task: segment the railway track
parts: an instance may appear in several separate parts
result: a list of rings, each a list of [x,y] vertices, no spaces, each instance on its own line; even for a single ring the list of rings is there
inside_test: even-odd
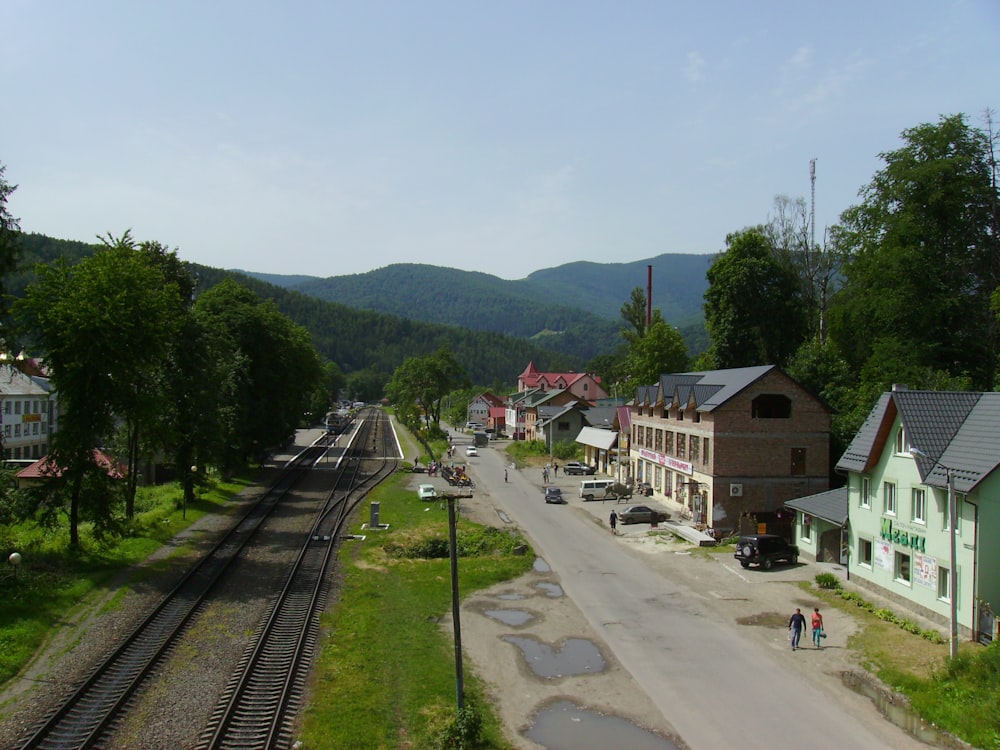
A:
[[[368,492],[398,467],[394,436],[390,434],[387,417],[377,411],[365,424],[350,455],[351,468],[340,480],[316,519],[280,594],[215,712],[198,748],[225,750],[284,749],[292,746],[292,723],[301,703],[305,682],[317,639],[319,615],[324,608],[328,583],[326,574],[346,520]]]
[[[131,697],[164,659],[212,595],[213,588],[256,535],[257,531],[277,506],[329,449],[325,439],[306,449],[288,463],[272,486],[152,611],[31,736],[18,745],[24,750],[72,750],[101,746],[127,711]],[[298,557],[295,567],[301,573],[291,575],[271,610],[257,643],[265,645],[262,655],[289,649],[287,642],[294,638],[298,643],[289,651],[298,655],[286,663],[285,675],[260,671],[280,662],[276,657],[245,657],[242,668],[253,677],[234,679],[231,684],[257,685],[283,682],[281,702],[272,708],[271,731],[263,744],[231,743],[224,733],[213,739],[219,727],[240,727],[236,717],[215,724],[205,747],[281,747],[281,728],[290,726],[290,717],[298,706],[305,674],[316,637],[316,613],[323,607],[325,592],[322,586],[305,584],[310,578],[322,580],[340,527],[361,495],[352,489],[357,483],[374,485],[395,468],[384,450],[378,459],[379,429],[374,424],[386,418],[377,411],[355,435],[333,477],[335,484]],[[256,708],[237,710],[232,717],[263,714],[260,702]],[[253,695],[252,691],[241,688],[231,695]],[[330,544],[316,544],[315,539],[326,539]],[[240,729],[233,729],[234,736],[240,736]],[[324,545],[330,548],[317,555]]]

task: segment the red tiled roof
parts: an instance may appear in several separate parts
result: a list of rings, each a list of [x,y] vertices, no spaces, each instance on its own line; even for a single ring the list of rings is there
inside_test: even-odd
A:
[[[54,465],[50,460],[49,456],[45,456],[17,473],[16,478],[21,479],[46,479],[61,476],[62,468]],[[125,477],[125,470],[114,462],[112,458],[101,451],[94,449],[94,455],[95,463],[107,472],[112,479],[119,479]]]

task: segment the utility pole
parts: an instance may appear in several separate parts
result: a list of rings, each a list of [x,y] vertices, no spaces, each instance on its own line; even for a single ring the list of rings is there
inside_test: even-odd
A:
[[[464,707],[464,685],[460,617],[460,604],[458,578],[458,563],[455,501],[462,498],[471,498],[472,494],[460,495],[450,493],[441,497],[447,500],[448,508],[449,538],[449,551],[451,574],[453,627],[454,637],[457,707],[460,712]]]

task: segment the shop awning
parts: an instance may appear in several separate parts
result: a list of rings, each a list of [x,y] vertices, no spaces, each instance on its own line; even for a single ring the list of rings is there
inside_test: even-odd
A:
[[[583,427],[576,439],[576,442],[589,446],[603,450],[610,450],[615,444],[619,433],[612,430],[590,427]]]

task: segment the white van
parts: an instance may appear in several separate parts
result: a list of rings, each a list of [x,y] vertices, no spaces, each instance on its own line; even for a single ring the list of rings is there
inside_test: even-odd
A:
[[[579,494],[584,501],[588,501],[598,498],[604,498],[615,484],[615,479],[601,479],[589,478],[581,481]]]

